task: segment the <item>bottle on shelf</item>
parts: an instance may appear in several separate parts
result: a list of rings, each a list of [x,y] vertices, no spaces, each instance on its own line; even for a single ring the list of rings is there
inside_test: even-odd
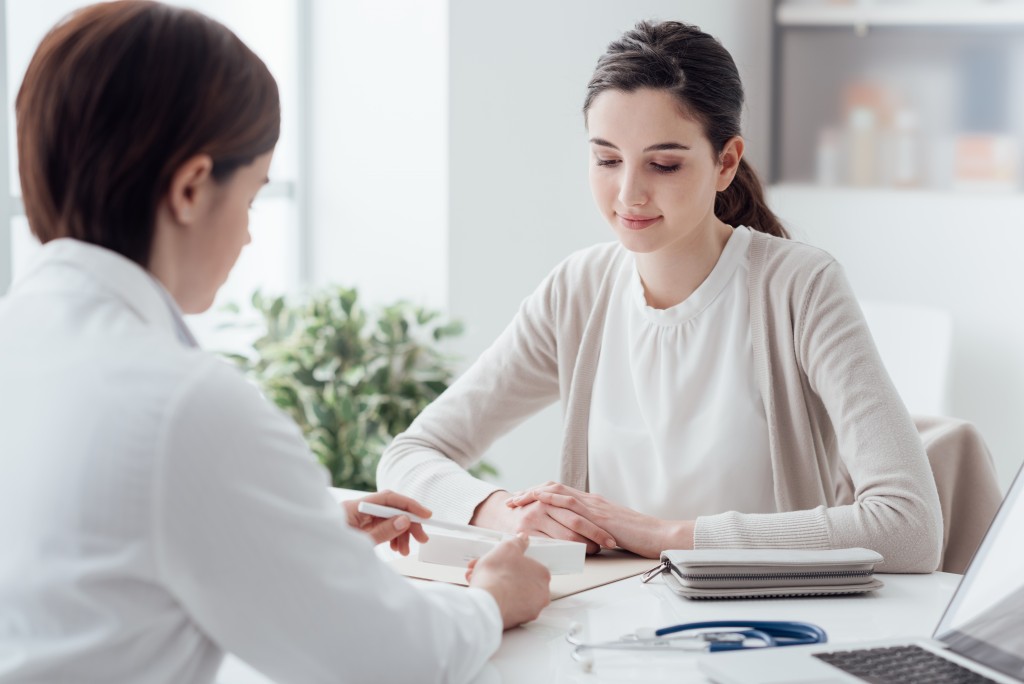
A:
[[[1017,141],[1012,135],[989,133],[960,133],[955,138],[955,162],[953,185],[956,190],[975,191],[1011,192],[1019,188],[1018,169],[1018,148]]]
[[[860,105],[850,109],[847,116],[848,136],[848,178],[850,185],[857,187],[873,186],[876,181],[876,150],[877,146],[876,131],[876,114],[871,108]]]
[[[816,152],[815,174],[816,182],[822,186],[836,186],[841,184],[842,180],[843,134],[837,127],[829,126],[819,131]]]
[[[845,183],[855,187],[866,187],[879,185],[882,180],[880,169],[879,155],[881,127],[888,117],[890,94],[881,84],[870,81],[855,81],[844,88],[843,94],[846,132],[845,158],[846,166]]]
[[[961,56],[960,75],[962,85],[959,131],[954,138],[954,158],[953,185],[955,189],[978,191],[1013,191],[1020,188],[1018,165],[1019,151],[1018,139],[1011,134],[1009,96],[1014,82],[1009,64],[1004,53],[989,46],[979,46],[967,51]]]
[[[887,163],[888,184],[900,188],[911,188],[921,185],[921,172],[919,126],[919,119],[916,111],[908,107],[904,107],[897,110],[893,118],[893,125],[886,148],[889,152]]]

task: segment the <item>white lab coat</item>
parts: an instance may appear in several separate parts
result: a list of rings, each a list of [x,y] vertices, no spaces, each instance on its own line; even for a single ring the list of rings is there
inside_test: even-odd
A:
[[[45,244],[36,263],[0,303],[0,684],[19,682],[211,682],[227,650],[280,682],[464,681],[473,675],[501,643],[501,617],[494,599],[485,590],[414,586],[378,561],[367,536],[350,528],[326,488],[326,473],[309,452],[297,427],[226,362],[187,345],[188,333],[166,291],[143,269],[116,253],[75,240],[61,239]]]

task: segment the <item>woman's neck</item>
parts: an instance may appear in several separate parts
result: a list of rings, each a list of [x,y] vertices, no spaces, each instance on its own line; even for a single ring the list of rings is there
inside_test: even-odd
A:
[[[648,306],[657,309],[667,309],[684,301],[701,285],[715,267],[732,233],[732,227],[716,219],[710,229],[696,231],[691,235],[655,252],[636,255],[636,262]]]

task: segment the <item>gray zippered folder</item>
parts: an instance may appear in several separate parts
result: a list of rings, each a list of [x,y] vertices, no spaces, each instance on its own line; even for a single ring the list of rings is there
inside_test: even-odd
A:
[[[882,587],[883,583],[874,576],[874,567],[884,559],[877,552],[861,548],[831,550],[739,549],[667,550],[662,552],[660,570],[666,584],[677,593],[688,598],[744,598],[836,595],[867,592]]]

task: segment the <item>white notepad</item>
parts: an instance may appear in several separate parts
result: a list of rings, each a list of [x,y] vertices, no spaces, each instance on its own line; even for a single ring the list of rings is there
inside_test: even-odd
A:
[[[500,541],[488,536],[452,531],[439,532],[431,530],[430,541],[419,546],[418,558],[421,562],[455,566],[465,568],[471,560],[481,557],[495,547]],[[531,537],[525,555],[536,560],[546,566],[552,575],[583,573],[586,554],[586,545],[576,542],[535,537]]]

